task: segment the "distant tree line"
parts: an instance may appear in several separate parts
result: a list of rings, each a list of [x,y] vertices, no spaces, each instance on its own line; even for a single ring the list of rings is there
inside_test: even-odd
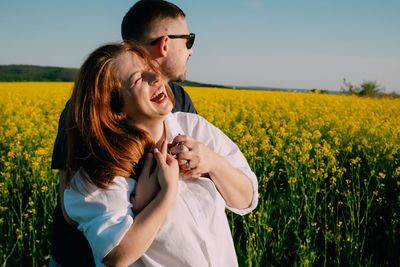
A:
[[[47,67],[32,65],[0,65],[0,82],[10,82],[31,81],[72,82],[74,82],[79,69],[75,68],[51,67]],[[186,80],[178,84],[182,86],[203,87],[208,87],[229,88],[221,85],[195,82]]]
[[[398,97],[399,95],[394,92],[393,92],[389,94],[383,92],[385,89],[378,84],[377,81],[363,81],[359,86],[353,85],[353,84],[349,82],[344,78],[343,80],[343,84],[341,87],[341,93],[344,94],[361,96],[370,97],[383,97],[387,96]]]
[[[315,89],[311,89],[309,92],[317,94],[328,94],[328,91],[324,89],[320,89],[314,88]]]
[[[48,67],[30,65],[0,65],[0,82],[26,81],[49,81],[70,82],[74,81],[79,69],[74,68]]]

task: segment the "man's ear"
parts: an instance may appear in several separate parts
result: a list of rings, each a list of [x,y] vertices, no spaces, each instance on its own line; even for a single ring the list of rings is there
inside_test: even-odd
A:
[[[159,53],[160,57],[166,57],[168,53],[169,46],[169,42],[170,38],[168,36],[164,36],[157,44],[157,52]]]

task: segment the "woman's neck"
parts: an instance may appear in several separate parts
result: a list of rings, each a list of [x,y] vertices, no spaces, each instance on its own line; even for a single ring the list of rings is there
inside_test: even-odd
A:
[[[150,134],[154,141],[157,148],[160,150],[161,148],[162,143],[165,139],[165,133],[164,120],[160,120],[158,121],[154,121],[151,123],[136,125],[137,126],[146,131]]]

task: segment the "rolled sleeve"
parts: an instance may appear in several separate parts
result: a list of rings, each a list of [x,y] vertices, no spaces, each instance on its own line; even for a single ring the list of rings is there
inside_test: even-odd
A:
[[[70,188],[65,190],[64,195],[64,201],[65,209],[69,217],[78,223],[78,229],[82,231],[87,239],[92,249],[94,257],[101,262],[106,255],[115,247],[118,245],[132,224],[134,216],[131,209],[132,205],[129,201],[129,196],[137,182],[132,179],[128,179],[121,177],[116,177],[114,180],[115,184],[111,185],[107,190],[100,189],[91,184],[83,183],[79,175],[75,175],[71,183]]]
[[[233,208],[227,205],[226,204],[226,208],[235,213],[242,216],[249,213],[257,207],[258,203],[258,185],[257,178],[253,172],[249,173],[239,168],[249,179],[251,181],[253,189],[253,196],[251,204],[248,208],[243,209],[239,209]]]
[[[221,150],[229,150],[229,152],[222,156],[233,166],[239,170],[247,176],[250,181],[252,185],[253,191],[253,195],[251,204],[248,208],[242,209],[237,209],[226,205],[226,208],[235,213],[240,215],[244,215],[250,212],[256,208],[258,204],[258,183],[256,175],[251,170],[248,164],[246,159],[240,151],[236,144],[233,143],[228,137],[224,135],[223,139],[224,138],[226,143],[226,147]]]

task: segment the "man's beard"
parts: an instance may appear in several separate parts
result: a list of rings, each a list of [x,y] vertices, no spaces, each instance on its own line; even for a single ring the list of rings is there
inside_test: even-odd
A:
[[[176,82],[181,82],[185,81],[186,77],[186,73],[184,73],[178,77],[176,77],[176,78],[171,80],[171,81]]]
[[[176,67],[173,65],[171,65],[166,62],[165,65],[161,66],[161,69],[164,70],[163,73],[168,81],[169,82],[183,82],[186,78],[186,71],[182,73],[176,73]]]

